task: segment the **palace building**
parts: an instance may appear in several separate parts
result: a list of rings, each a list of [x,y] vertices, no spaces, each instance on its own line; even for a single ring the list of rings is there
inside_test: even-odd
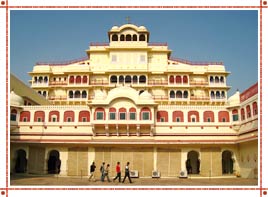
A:
[[[156,43],[150,42],[150,32],[143,26],[137,26],[133,24],[125,24],[119,27],[114,25],[108,32],[109,43],[91,43],[86,52],[88,57],[72,61],[55,63],[43,62],[37,63],[29,73],[31,88],[21,83],[15,76],[11,75],[10,112],[10,173],[46,174],[58,174],[62,176],[85,176],[89,174],[90,165],[94,160],[98,169],[103,161],[111,165],[111,175],[115,175],[115,168],[117,161],[121,162],[122,168],[128,160],[134,177],[183,177],[188,175],[202,177],[240,176],[246,178],[258,178],[258,82],[241,93],[237,92],[233,95],[228,97],[227,93],[230,88],[227,84],[227,78],[230,72],[226,71],[223,62],[194,62],[172,57],[172,51],[168,47],[167,43]]]

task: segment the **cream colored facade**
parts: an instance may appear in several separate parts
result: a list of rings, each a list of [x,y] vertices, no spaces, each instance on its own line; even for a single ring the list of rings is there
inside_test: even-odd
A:
[[[85,51],[89,57],[78,60],[62,63],[37,63],[30,74],[32,78],[31,82],[31,88],[45,97],[50,104],[42,105],[24,105],[17,94],[11,98],[11,114],[13,114],[11,133],[11,147],[10,156],[11,172],[34,173],[40,174],[53,173],[72,176],[85,176],[89,174],[89,166],[94,160],[97,165],[97,174],[100,165],[104,161],[111,164],[112,174],[115,175],[115,163],[120,160],[122,167],[129,160],[131,169],[138,173],[140,177],[151,177],[153,171],[159,172],[162,177],[177,177],[186,171],[186,160],[189,159],[192,168],[190,173],[202,177],[214,177],[230,175],[237,175],[249,178],[258,178],[258,84],[254,85],[240,95],[239,91],[228,99],[227,92],[230,88],[226,83],[228,74],[222,62],[193,62],[171,57],[171,51],[166,43],[149,43],[150,33],[145,27],[131,24],[126,24],[119,27],[115,26],[108,32],[109,43],[91,43],[89,49]],[[60,173],[55,171],[60,160]]]

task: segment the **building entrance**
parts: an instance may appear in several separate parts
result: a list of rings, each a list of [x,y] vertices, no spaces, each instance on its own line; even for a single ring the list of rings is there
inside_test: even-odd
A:
[[[59,174],[60,172],[61,162],[59,152],[56,150],[52,150],[52,152],[51,150],[49,154],[48,165],[48,173],[51,174]]]
[[[17,157],[16,159],[15,170],[16,173],[25,173],[27,169],[27,165],[26,152],[24,150],[20,149],[16,151]]]
[[[191,151],[189,152],[188,152],[187,156],[186,165],[187,173],[190,174],[199,174],[200,170],[200,166],[199,153],[195,151]]]
[[[222,155],[222,173],[225,174],[232,174],[233,172],[233,161],[234,163],[232,156],[232,152],[227,150],[223,152]]]

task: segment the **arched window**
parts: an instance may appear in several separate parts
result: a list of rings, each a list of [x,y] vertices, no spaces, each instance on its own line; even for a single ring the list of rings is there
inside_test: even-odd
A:
[[[170,92],[170,96],[168,97],[172,98],[175,98],[175,93],[172,89]]]
[[[225,96],[225,92],[223,90],[221,93],[221,98],[223,98],[224,100]]]
[[[89,122],[90,120],[90,115],[89,111],[83,110],[85,111],[80,111],[79,114],[79,122]]]
[[[118,35],[114,34],[112,36],[112,41],[118,41]]]
[[[75,93],[74,97],[76,98],[80,98],[81,95],[79,90],[76,90]]]
[[[17,119],[17,110],[16,109],[12,109],[10,115],[10,121],[16,121]]]
[[[188,91],[184,91],[183,96],[183,98],[188,98]]]
[[[215,83],[219,83],[219,77],[217,75],[215,78]]]
[[[214,77],[212,76],[210,76],[210,83],[214,83]]]
[[[187,76],[183,76],[183,83],[186,84],[188,83],[188,77]]]
[[[181,76],[176,76],[176,83],[179,84],[180,84],[182,80],[181,81]]]
[[[69,78],[69,82],[70,84],[74,83],[74,76],[70,76]]]
[[[189,111],[188,114],[188,122],[199,122],[199,112],[197,111]]]
[[[125,83],[131,83],[131,76],[127,75],[125,78]]]
[[[119,76],[119,83],[124,83],[124,76],[120,75],[122,76]]]
[[[69,91],[69,98],[74,98],[73,91]]]
[[[34,77],[34,83],[37,83],[37,77]]]
[[[152,118],[151,114],[151,110],[147,107],[143,107],[140,112],[140,120],[151,120],[151,116]]]
[[[174,83],[174,76],[170,76],[169,79],[169,83]]]
[[[76,83],[79,84],[81,83],[81,76],[76,76]]]
[[[87,82],[87,76],[83,76],[82,81],[85,85]]]
[[[216,91],[216,99],[220,99],[220,92],[218,91]]]
[[[120,121],[121,120],[126,120],[126,116],[127,118],[126,114],[127,110],[124,108],[120,108],[119,111],[119,117],[118,115]]]
[[[257,102],[255,102],[252,104],[253,110],[253,115],[257,115],[258,113],[258,109]]]
[[[158,111],[157,114],[157,122],[168,122],[168,112],[166,111]]]
[[[224,83],[224,77],[222,75],[220,78],[220,82],[223,83]]]
[[[109,109],[109,120],[116,120],[116,109],[112,107],[110,108]]]
[[[136,120],[136,109],[133,107],[129,109],[129,120]]]
[[[49,114],[49,122],[59,122],[60,115],[59,111],[50,111]]]
[[[43,96],[46,97],[47,96],[47,92],[45,91],[43,91]]]
[[[145,35],[143,34],[142,33],[139,37],[139,41],[145,41],[146,39],[145,40]]]
[[[41,76],[39,76],[38,81],[39,83],[43,83],[43,77]]]
[[[233,109],[232,111],[232,115],[233,121],[238,121],[239,120],[238,111],[237,109]]]
[[[104,108],[100,107],[96,108],[96,109],[94,113],[94,119],[97,120],[105,120],[106,118],[106,116]]]
[[[243,107],[241,110],[241,119],[242,121],[245,120],[245,111]]]
[[[120,35],[120,41],[124,41],[125,40],[125,36],[124,35]]]
[[[82,98],[87,98],[87,93],[84,89],[82,92]]]
[[[174,122],[184,122],[184,118],[183,113],[182,111],[173,111],[172,116],[173,123]]]
[[[117,83],[117,76],[113,76],[115,75],[111,76],[110,81],[112,83]]]
[[[134,84],[138,82],[138,77],[135,75],[134,75],[132,80]]]
[[[40,91],[38,91],[38,94],[42,95],[42,92]]]
[[[211,91],[210,95],[211,99],[215,99],[215,95],[214,91]]]
[[[222,111],[218,112],[218,122],[229,122],[229,112],[227,111]]]
[[[203,114],[203,122],[214,122],[214,112],[212,111],[205,111]]]
[[[46,75],[44,78],[44,83],[47,83],[48,81],[48,77]]]
[[[139,83],[146,83],[146,76],[142,75],[139,77]]]
[[[30,112],[28,111],[22,111],[20,114],[20,122],[30,122]]]
[[[75,121],[74,116],[75,118],[74,113],[74,111],[65,111],[64,114],[64,122],[74,122]]]
[[[45,112],[43,111],[36,111],[34,114],[34,122],[45,122]]]
[[[249,105],[247,105],[246,108],[247,118],[250,118],[251,116],[251,110]]]
[[[131,41],[131,35],[127,34],[126,37],[126,41]]]
[[[135,33],[133,36],[133,41],[137,41],[137,35]]]
[[[182,98],[182,92],[180,91],[176,91],[176,98]]]

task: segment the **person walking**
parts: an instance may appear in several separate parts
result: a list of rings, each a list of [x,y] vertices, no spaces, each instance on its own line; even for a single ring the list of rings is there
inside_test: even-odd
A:
[[[104,180],[106,176],[108,181],[108,182],[112,182],[111,181],[109,177],[109,172],[110,164],[107,164],[107,165],[104,172],[104,176],[103,180]]]
[[[92,180],[90,179],[93,178],[93,181],[96,181],[95,176],[95,169],[96,167],[95,162],[92,162],[91,166],[90,167],[90,175],[88,181]]]
[[[101,176],[101,181],[104,182],[105,166],[105,162],[103,162],[100,168]]]
[[[114,181],[118,178],[119,178],[119,182],[121,182],[121,173],[120,162],[117,162],[116,168],[116,172],[117,174],[115,178],[112,180]]]
[[[130,176],[130,172],[129,165],[130,164],[128,161],[125,167],[125,175],[123,181],[122,182],[123,184],[126,178],[127,176],[128,178],[130,183],[132,183]]]

